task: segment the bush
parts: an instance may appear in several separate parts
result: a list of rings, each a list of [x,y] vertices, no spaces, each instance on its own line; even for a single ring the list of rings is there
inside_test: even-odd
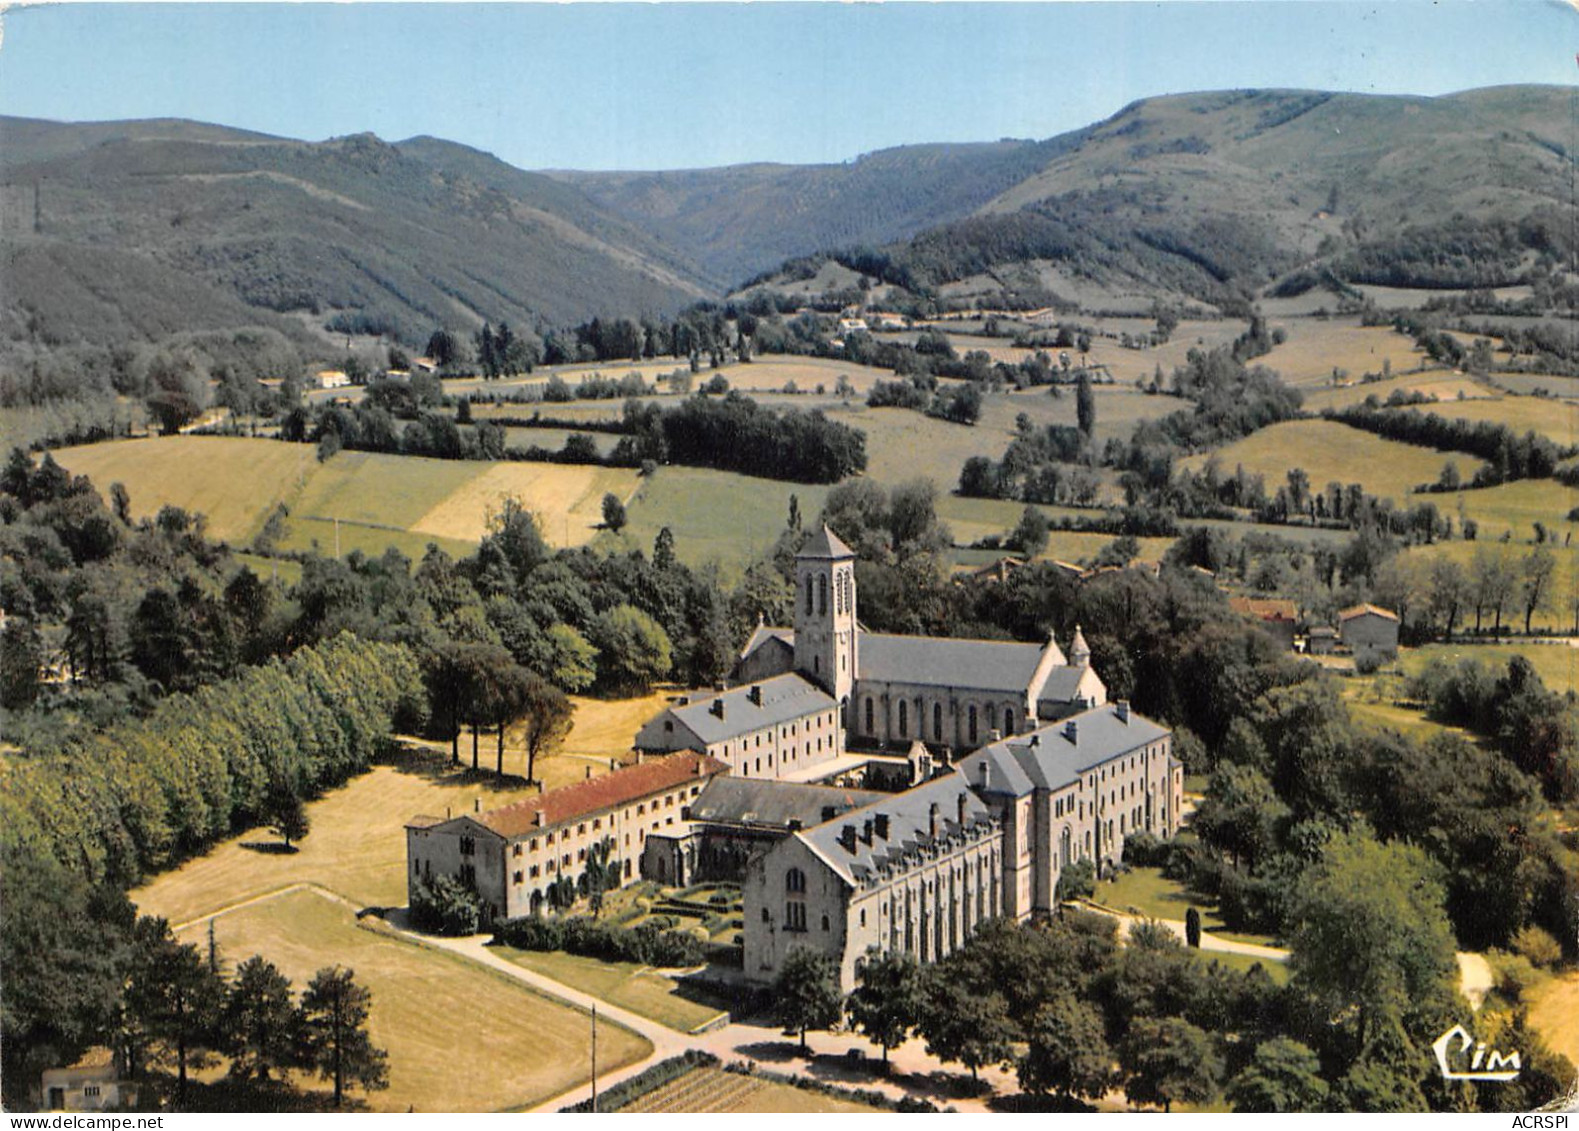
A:
[[[1067,900],[1093,896],[1095,889],[1096,873],[1094,863],[1088,859],[1083,859],[1065,868],[1061,874],[1057,885],[1056,900],[1061,903]]]
[[[477,931],[479,923],[479,906],[475,895],[455,878],[444,873],[428,878],[419,877],[413,886],[410,908],[412,922],[420,931],[449,936],[470,935]]]
[[[1372,675],[1381,668],[1383,660],[1381,654],[1372,650],[1366,650],[1359,653],[1355,659],[1355,669],[1357,674],[1364,675]]]
[[[1172,846],[1170,842],[1162,840],[1150,832],[1143,831],[1129,834],[1125,839],[1122,859],[1126,864],[1139,867],[1162,867],[1167,863],[1171,855]]]
[[[568,953],[610,961],[630,962],[646,966],[679,967],[700,965],[705,959],[704,941],[687,931],[666,930],[653,920],[632,929],[584,918],[558,919],[525,917],[508,921],[495,931],[494,941],[524,950],[541,951],[563,950]]]
[[[607,1089],[598,1096],[598,1113],[609,1113],[618,1111],[651,1092],[698,1067],[715,1066],[720,1062],[715,1055],[701,1050],[690,1049],[677,1056],[666,1059],[636,1075]],[[562,1113],[590,1113],[593,1108],[591,1098],[560,1109]]]
[[[1532,924],[1522,928],[1512,936],[1510,943],[1515,953],[1528,960],[1535,968],[1549,968],[1561,961],[1563,954],[1561,945],[1556,938],[1539,926]]]

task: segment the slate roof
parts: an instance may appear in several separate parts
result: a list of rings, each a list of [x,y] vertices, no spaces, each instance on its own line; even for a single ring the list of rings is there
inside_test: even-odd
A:
[[[794,641],[794,631],[790,628],[768,626],[759,624],[739,654],[740,659],[748,657],[760,647],[772,641],[780,642],[793,651]]]
[[[971,790],[962,775],[951,772],[901,793],[888,795],[873,803],[854,810],[797,835],[838,875],[852,886],[879,872],[888,863],[901,860],[933,842],[930,831],[932,805],[937,805],[939,839],[959,833],[959,799],[964,796],[966,826],[994,820],[988,808]],[[853,853],[841,839],[844,827],[852,824],[857,830]],[[875,835],[876,819],[880,813],[888,817],[888,837]],[[868,818],[874,821],[874,832],[870,844],[863,838]]]
[[[1042,656],[1044,645],[1008,642],[861,633],[858,644],[858,679],[866,680],[958,687],[1025,694]]]
[[[1043,728],[995,743],[962,758],[957,766],[973,788],[1021,797],[1035,789],[1058,790],[1074,783],[1085,771],[1169,735],[1168,729],[1130,710],[1126,722],[1118,705],[1102,705]],[[982,765],[990,765],[986,787],[982,787]],[[1076,741],[1068,739],[1068,724],[1075,723]]]
[[[504,807],[468,816],[479,824],[507,839],[630,803],[689,781],[709,778],[727,770],[727,766],[716,759],[693,751],[654,758],[602,775],[571,784]],[[536,824],[536,815],[541,812],[544,818],[542,827]]]
[[[1059,666],[1052,669],[1039,694],[1038,703],[1066,704],[1078,697],[1081,682],[1090,670],[1088,665],[1078,666]]]
[[[830,809],[843,813],[889,796],[880,792],[724,776],[714,779],[690,805],[691,820],[696,821],[787,828],[795,821],[806,829],[825,821],[825,812]]]
[[[663,721],[670,718],[693,734],[702,745],[712,745],[765,727],[791,722],[811,713],[836,709],[837,703],[820,688],[796,672],[693,698],[686,706],[673,706],[645,725],[637,735],[636,746],[643,749],[664,745],[661,728]],[[760,689],[761,703],[752,702],[752,688]],[[723,717],[714,713],[714,703],[723,703]]]
[[[824,524],[820,529],[812,535],[796,554],[796,558],[807,558],[827,560],[837,560],[855,557],[854,552]]]

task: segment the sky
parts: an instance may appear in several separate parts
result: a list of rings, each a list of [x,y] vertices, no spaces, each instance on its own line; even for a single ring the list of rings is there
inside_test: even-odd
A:
[[[369,131],[391,141],[426,133],[484,149],[522,168],[643,169],[702,167],[757,161],[840,162],[879,148],[916,142],[1044,138],[1103,119],[1140,97],[1209,89],[1277,86],[1421,96],[1514,82],[1573,84],[1578,77],[1579,10],[1559,0],[1450,0],[1129,2],[1100,3],[400,4],[340,3],[55,4],[5,9],[0,47],[0,114],[63,120],[183,117],[309,140]]]

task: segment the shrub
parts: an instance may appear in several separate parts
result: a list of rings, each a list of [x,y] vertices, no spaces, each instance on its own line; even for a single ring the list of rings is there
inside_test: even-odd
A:
[[[701,965],[705,955],[704,941],[687,931],[666,930],[653,920],[632,929],[584,918],[558,919],[525,917],[508,921],[495,931],[494,941],[521,949],[537,951],[563,950],[569,953],[611,961],[633,962],[642,965],[666,967]]]
[[[431,933],[450,936],[474,934],[479,926],[479,906],[475,895],[455,878],[444,873],[428,878],[420,877],[414,882],[410,906],[412,922],[421,930]]]
[[[1089,897],[1094,894],[1096,874],[1094,864],[1088,859],[1083,859],[1065,868],[1061,874],[1057,885],[1056,900],[1060,903],[1067,900],[1085,897]]]
[[[1562,947],[1556,938],[1539,926],[1532,924],[1519,929],[1511,938],[1511,945],[1515,953],[1528,960],[1535,968],[1547,968],[1555,965],[1562,960]]]
[[[666,1059],[636,1075],[605,1090],[598,1096],[597,1107],[599,1113],[609,1113],[618,1111],[651,1092],[698,1067],[716,1066],[719,1062],[715,1055],[701,1050],[690,1049],[677,1056]],[[560,1109],[562,1113],[590,1113],[593,1108],[591,1098]]]

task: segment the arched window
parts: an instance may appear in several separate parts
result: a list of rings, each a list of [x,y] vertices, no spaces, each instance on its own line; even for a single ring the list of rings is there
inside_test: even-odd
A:
[[[819,575],[817,579],[818,583],[818,615],[826,615],[828,610],[828,584],[826,575]]]
[[[806,889],[806,878],[804,872],[798,868],[792,868],[787,871],[785,879],[786,891],[792,893],[804,893]]]
[[[1012,708],[1006,708],[1004,715],[1004,732],[1011,735],[1015,733],[1015,715]]]
[[[770,921],[770,915],[767,908],[763,907],[761,910],[761,918],[762,922],[766,923]]]
[[[935,703],[933,710],[934,738],[939,741],[943,741],[943,713],[941,703]]]
[[[994,705],[988,704],[986,708],[986,724],[989,731],[995,729],[996,725],[995,721],[996,713]]]
[[[902,699],[899,704],[898,717],[898,733],[901,738],[907,737],[908,733],[908,703]]]
[[[978,739],[978,728],[977,707],[973,704],[969,707],[968,714],[968,737],[969,743],[973,745],[977,743]]]
[[[865,701],[865,732],[870,735],[875,733],[874,718],[874,705],[872,697],[868,696]]]
[[[821,929],[825,932],[830,931],[830,920],[828,915],[824,914],[821,919]]]
[[[805,611],[808,615],[813,612],[813,580],[809,574],[806,579],[805,602]]]

